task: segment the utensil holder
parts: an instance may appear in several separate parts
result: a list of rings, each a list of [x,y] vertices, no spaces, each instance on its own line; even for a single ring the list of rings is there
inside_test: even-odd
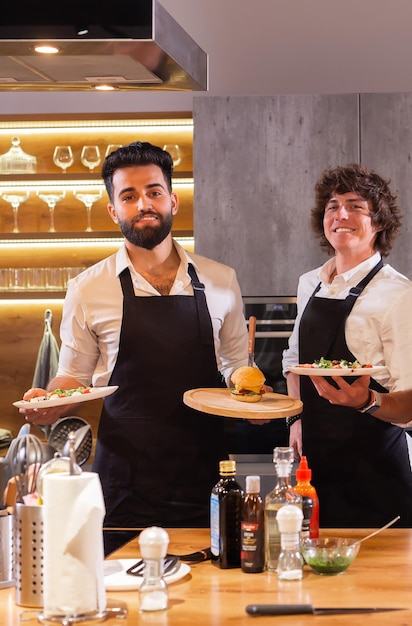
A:
[[[14,575],[14,534],[13,530],[14,526],[14,515],[0,515],[0,589],[14,586],[15,582]]]
[[[43,607],[43,546],[44,542],[43,521],[43,506],[27,505],[17,503],[15,509],[15,523],[14,527],[15,551],[16,604],[20,606],[38,608]]]

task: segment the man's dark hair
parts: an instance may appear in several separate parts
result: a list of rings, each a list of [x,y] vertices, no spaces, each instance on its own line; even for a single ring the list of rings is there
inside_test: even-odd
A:
[[[328,253],[333,252],[333,248],[327,240],[324,233],[323,221],[326,205],[335,193],[342,195],[349,192],[357,192],[364,200],[370,200],[372,204],[371,220],[373,225],[381,229],[377,234],[375,242],[375,249],[385,256],[389,254],[401,225],[401,212],[396,203],[397,196],[392,194],[389,188],[390,180],[385,180],[374,172],[359,164],[349,164],[348,166],[325,169],[315,187],[315,199],[316,205],[311,212],[311,223],[313,231],[320,239],[320,245],[327,249]]]
[[[172,184],[173,162],[170,154],[159,147],[147,142],[141,142],[137,141],[119,148],[108,155],[103,164],[101,174],[105,184],[107,192],[111,202],[113,202],[113,176],[116,170],[128,167],[153,164],[158,166],[162,171],[170,193],[172,190]]]

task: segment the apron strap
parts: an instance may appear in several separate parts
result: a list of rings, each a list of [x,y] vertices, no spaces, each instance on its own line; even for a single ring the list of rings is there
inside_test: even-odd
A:
[[[193,265],[189,262],[188,267],[188,272],[191,279],[195,300],[199,326],[199,331],[201,344],[206,346],[213,344],[213,333],[210,316],[205,295],[205,285],[199,281],[197,274]]]
[[[123,296],[131,298],[135,297],[134,289],[132,280],[129,268],[127,267],[120,273],[119,277],[123,294]]]

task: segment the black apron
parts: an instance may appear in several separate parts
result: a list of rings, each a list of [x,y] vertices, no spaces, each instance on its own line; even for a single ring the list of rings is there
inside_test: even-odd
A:
[[[412,526],[412,478],[405,434],[403,429],[347,407],[333,405],[319,396],[310,379],[302,376],[300,382],[303,405],[302,423],[303,443],[303,454],[307,456],[312,472],[313,483],[318,493],[320,504],[320,526],[325,527],[380,527],[397,515],[402,515],[398,526]],[[315,297],[320,285],[315,289],[302,315],[299,332],[299,362],[312,362],[322,356],[329,359],[356,359],[347,346],[345,336],[345,322],[361,292],[383,266],[382,259],[357,286],[351,289],[346,299],[340,300]],[[388,391],[372,379],[370,387],[382,392]],[[354,378],[346,378],[347,382],[354,382]]]
[[[188,265],[195,296],[166,296],[140,297],[135,295],[129,269],[125,269],[120,276],[123,295],[123,313],[118,356],[109,383],[120,388],[105,400],[100,422],[93,470],[98,472],[101,479],[106,508],[105,527],[145,527],[151,525],[175,527],[207,527],[209,523],[209,503],[210,491],[218,479],[218,461],[226,456],[221,448],[223,440],[223,419],[195,411],[183,405],[182,396],[185,391],[192,388],[218,386],[219,375],[216,364],[212,325],[204,292],[204,285],[199,282],[193,266]]]

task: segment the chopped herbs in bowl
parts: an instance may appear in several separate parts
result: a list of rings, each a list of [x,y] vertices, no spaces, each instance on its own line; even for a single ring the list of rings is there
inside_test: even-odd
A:
[[[304,559],[307,564],[316,574],[325,575],[334,575],[342,573],[351,565],[358,553],[360,545],[359,541],[345,538],[327,537],[329,538],[306,539],[301,542],[301,552]]]

